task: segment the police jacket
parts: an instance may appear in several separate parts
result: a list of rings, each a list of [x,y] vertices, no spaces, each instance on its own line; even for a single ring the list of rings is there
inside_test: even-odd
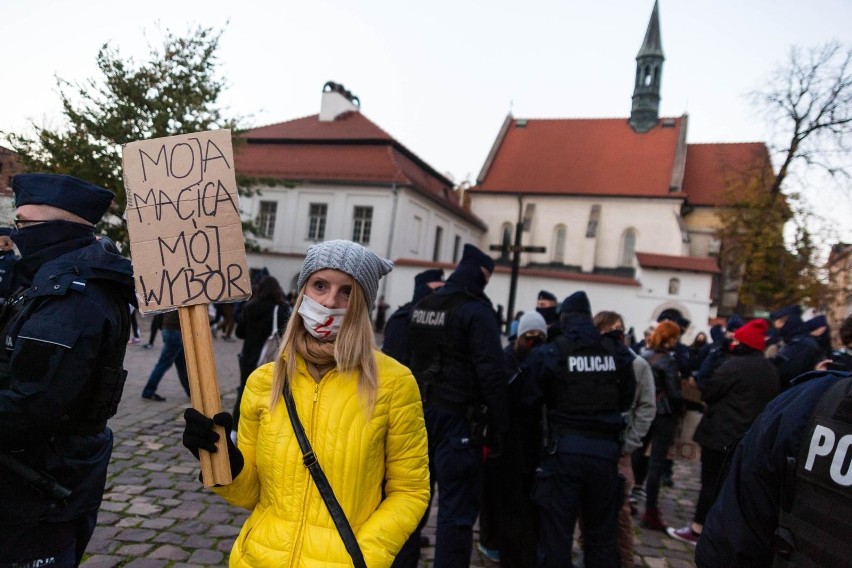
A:
[[[746,348],[746,352],[735,351],[716,371],[702,390],[702,400],[708,405],[693,438],[699,444],[717,451],[723,451],[739,439],[748,429],[763,409],[779,392],[779,381],[777,373],[771,362],[764,357],[762,352]]]
[[[792,387],[769,403],[737,447],[730,469],[718,498],[708,514],[696,552],[696,565],[702,568],[768,567],[772,565],[774,534],[779,524],[779,512],[783,504],[785,483],[790,471],[789,458],[798,459],[803,448],[812,445],[809,426],[816,405],[824,393],[842,379],[852,375],[840,372],[812,372],[797,378]],[[834,497],[844,511],[844,518],[825,518],[820,521],[829,531],[838,526],[838,522],[848,523],[852,509],[848,485]],[[830,464],[842,434],[837,434],[833,443],[834,448],[819,447],[819,466]],[[828,545],[810,538],[801,541],[818,547]],[[798,479],[793,501],[801,497]],[[841,545],[847,547],[848,531]],[[823,563],[825,567],[837,563]],[[841,498],[845,490],[846,499]]]
[[[773,359],[781,381],[781,389],[784,390],[789,387],[790,383],[795,377],[813,370],[822,358],[822,351],[816,339],[810,336],[802,321],[798,317],[791,315],[779,332],[784,342],[784,346]]]
[[[509,418],[507,406],[507,377],[496,315],[481,285],[469,274],[457,269],[447,280],[446,285],[427,296],[412,309],[409,325],[407,346],[411,357],[410,366],[421,388],[425,405],[443,406],[447,408],[484,404],[489,408],[490,423],[499,433],[509,430]],[[437,307],[441,307],[445,316],[435,317]],[[433,372],[423,373],[430,366]]]
[[[381,348],[382,352],[388,355],[403,364],[407,365],[409,360],[407,347],[408,327],[408,319],[409,319],[413,302],[408,302],[396,310],[388,319],[383,332],[383,343]]]
[[[131,265],[127,259],[108,251],[92,238],[77,249],[61,243],[49,249],[56,253],[36,268],[25,290],[14,295],[0,317],[3,347],[0,351],[0,452],[33,470],[50,476],[71,491],[71,497],[63,504],[36,490],[19,475],[6,468],[0,468],[0,525],[32,522],[40,520],[64,521],[98,509],[103,491],[113,438],[105,422],[115,413],[126,374],[122,367],[130,327],[129,304],[135,303]]]
[[[552,438],[571,438],[567,453],[596,454],[598,440],[615,441],[616,459],[620,447],[619,436],[625,425],[622,413],[629,409],[633,401],[635,389],[632,355],[626,347],[599,333],[590,317],[582,316],[562,323],[560,339],[533,350],[525,361],[524,370],[537,390],[538,400],[546,405],[548,426]]]

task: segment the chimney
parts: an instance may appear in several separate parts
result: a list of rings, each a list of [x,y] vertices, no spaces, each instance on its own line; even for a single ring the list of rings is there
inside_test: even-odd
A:
[[[344,113],[352,111],[359,111],[360,105],[359,99],[342,86],[344,85],[329,81],[324,85],[322,95],[321,110],[319,116],[319,120],[323,122],[329,122],[333,121],[339,116]]]

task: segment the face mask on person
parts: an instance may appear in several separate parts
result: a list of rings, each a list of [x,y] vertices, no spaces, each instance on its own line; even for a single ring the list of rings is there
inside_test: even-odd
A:
[[[620,329],[613,329],[603,334],[603,335],[610,338],[618,343],[623,344],[625,343],[625,334],[624,330]]]
[[[302,317],[305,328],[313,337],[323,340],[333,339],[338,333],[345,315],[347,309],[329,309],[305,295],[299,308],[298,312]]]
[[[534,310],[538,313],[544,318],[545,322],[549,325],[557,321],[558,317],[557,310],[557,306],[551,307],[538,307]]]
[[[75,238],[88,236],[94,234],[94,226],[62,220],[51,220],[20,228],[11,229],[9,236],[19,250],[21,257],[25,259],[42,249],[55,244]]]

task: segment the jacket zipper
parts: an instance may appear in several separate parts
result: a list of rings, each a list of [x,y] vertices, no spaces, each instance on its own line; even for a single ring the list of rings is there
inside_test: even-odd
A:
[[[301,547],[302,536],[305,529],[308,512],[308,507],[310,500],[310,488],[313,482],[313,478],[307,469],[302,463],[302,467],[305,467],[305,471],[308,479],[306,484],[303,498],[302,515],[301,520],[294,544],[293,555],[289,564],[291,566],[296,566],[296,558],[301,555]],[[315,383],[313,401],[311,409],[310,423],[311,427],[310,431],[314,432],[314,423],[315,409],[318,399],[319,383]],[[309,434],[306,430],[306,436]]]

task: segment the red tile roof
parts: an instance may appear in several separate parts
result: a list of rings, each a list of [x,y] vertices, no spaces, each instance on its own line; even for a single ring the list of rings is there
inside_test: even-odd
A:
[[[689,204],[703,206],[721,206],[726,204],[726,195],[725,188],[739,183],[746,176],[761,171],[754,168],[767,168],[768,179],[773,175],[767,147],[763,142],[746,143],[688,144],[687,149],[687,157],[683,185]]]
[[[682,118],[662,119],[661,125],[641,134],[632,130],[626,119],[513,119],[501,140],[497,141],[492,161],[484,169],[473,192],[519,192],[580,195],[641,196],[655,197],[684,196],[669,192],[680,130],[684,126]]]
[[[359,112],[351,111],[340,115],[334,121],[318,121],[318,115],[314,115],[279,123],[251,129],[245,133],[245,137],[254,140],[285,140],[289,141],[308,140],[320,141],[343,140],[370,140],[395,141],[391,136]]]
[[[648,268],[693,272],[710,273],[714,274],[720,272],[716,259],[704,257],[697,257],[677,256],[636,252],[635,255],[641,267]]]
[[[458,194],[454,191],[452,182],[434,169],[359,112],[352,111],[339,116],[333,121],[322,121],[315,115],[248,130],[241,135],[246,142],[236,148],[236,169],[243,176],[277,179],[293,182],[314,182],[389,185],[395,184],[410,187],[425,197],[467,219],[483,229],[488,228],[481,220],[459,204]]]

